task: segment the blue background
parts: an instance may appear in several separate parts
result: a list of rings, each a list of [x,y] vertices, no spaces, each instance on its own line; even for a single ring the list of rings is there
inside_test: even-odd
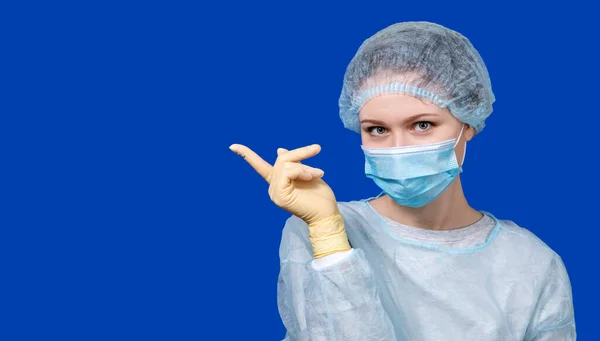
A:
[[[480,52],[488,67],[497,101],[487,127],[469,145],[462,179],[468,200],[475,207],[532,230],[563,257],[572,282],[579,339],[593,339],[596,309],[600,303],[595,277],[598,267],[597,170],[599,113],[596,10],[579,0],[564,3],[495,1],[359,2],[227,2],[206,4],[190,1],[0,1],[0,140],[3,165],[0,249],[0,340],[281,340],[285,332],[276,307],[279,240],[287,214],[269,201],[266,183],[239,157],[228,150],[231,143],[244,143],[273,163],[277,147],[294,148],[319,142],[323,151],[307,163],[325,169],[325,178],[341,202],[376,195],[379,190],[364,175],[359,135],[344,129],[338,117],[337,102],[345,69],[361,42],[382,28],[399,21],[425,20],[445,25],[466,35]]]

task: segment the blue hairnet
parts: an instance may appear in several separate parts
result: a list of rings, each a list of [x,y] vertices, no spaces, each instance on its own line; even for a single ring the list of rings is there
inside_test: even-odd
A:
[[[349,64],[345,72],[342,91],[339,100],[340,115],[345,127],[356,132],[360,131],[358,114],[363,105],[374,96],[389,93],[404,93],[427,100],[443,108],[447,108],[458,120],[472,126],[478,134],[485,126],[485,121],[492,111],[492,105],[495,100],[487,69],[480,55],[467,38],[459,33],[437,24],[426,22],[404,22],[391,25],[364,41]]]

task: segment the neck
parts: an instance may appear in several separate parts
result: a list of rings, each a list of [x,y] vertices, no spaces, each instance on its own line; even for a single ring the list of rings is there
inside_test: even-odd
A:
[[[433,201],[423,207],[415,208],[403,206],[398,204],[386,195],[372,201],[373,206],[383,215],[393,220],[405,225],[435,230],[450,230],[468,226],[478,221],[483,215],[469,205],[465,197],[460,180],[460,176],[458,176],[449,187]]]

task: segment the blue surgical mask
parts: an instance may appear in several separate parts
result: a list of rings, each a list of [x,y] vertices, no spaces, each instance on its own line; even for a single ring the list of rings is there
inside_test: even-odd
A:
[[[438,143],[406,146],[389,148],[369,148],[362,146],[365,157],[365,172],[367,177],[372,179],[381,189],[400,205],[411,207],[421,207],[432,201],[444,191],[463,170],[458,163],[454,149],[461,137],[464,129],[464,124],[458,138]]]

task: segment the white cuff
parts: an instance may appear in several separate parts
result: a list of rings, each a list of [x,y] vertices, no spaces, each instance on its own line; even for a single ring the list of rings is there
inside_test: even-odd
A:
[[[317,271],[319,271],[326,267],[333,265],[345,259],[350,256],[354,249],[349,249],[351,250],[336,253],[320,258],[314,259],[311,264],[312,268]]]

